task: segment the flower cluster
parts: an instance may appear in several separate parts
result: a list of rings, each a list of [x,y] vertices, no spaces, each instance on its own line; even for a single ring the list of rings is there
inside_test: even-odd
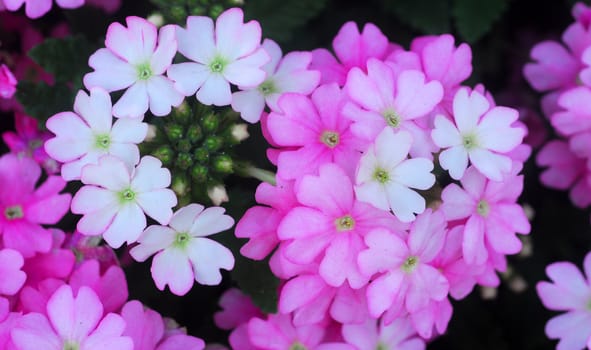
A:
[[[40,18],[50,11],[53,5],[53,0],[0,0],[0,10],[17,11],[24,5],[26,16],[32,19]],[[82,6],[87,3],[100,8],[109,13],[115,12],[121,6],[121,0],[55,0],[58,6],[65,9],[74,9]]]
[[[525,65],[523,72],[530,85],[537,91],[544,93],[541,102],[542,110],[552,125],[558,137],[546,143],[537,155],[536,160],[539,166],[546,168],[540,178],[541,182],[548,187],[563,190],[569,190],[571,200],[576,207],[585,208],[591,204],[591,188],[589,180],[591,173],[590,153],[591,129],[589,106],[591,99],[591,29],[589,21],[591,9],[579,2],[573,8],[573,16],[575,20],[563,33],[562,42],[544,41],[535,45],[531,51],[531,58],[535,61]]]
[[[217,324],[234,330],[229,340],[234,349],[334,348],[345,349],[405,348],[424,349],[426,340],[444,332],[452,312],[449,296],[461,300],[477,284],[494,287],[500,283],[495,271],[506,270],[505,255],[520,252],[521,242],[515,233],[528,234],[531,226],[517,200],[523,189],[522,166],[531,149],[522,143],[527,131],[515,110],[497,105],[481,85],[474,88],[461,85],[471,74],[471,48],[465,44],[456,46],[451,35],[419,37],[412,41],[410,51],[390,42],[375,25],[366,24],[361,32],[353,21],[344,25],[332,43],[336,56],[324,49],[311,51],[310,73],[297,75],[304,88],[266,100],[270,112],[261,114],[263,133],[272,146],[267,153],[269,160],[278,167],[275,184],[262,183],[255,194],[259,205],[249,209],[236,226],[236,237],[249,239],[240,253],[258,261],[270,255],[270,268],[282,281],[278,315],[262,315],[233,294],[222,300],[222,308],[242,308],[249,317],[230,319],[222,313]],[[310,56],[298,52],[299,58],[289,54],[278,64],[277,75],[285,65],[305,67]],[[258,92],[282,85],[280,78],[258,86]],[[239,93],[233,107],[242,106],[244,93]],[[277,342],[268,343],[270,333]]]

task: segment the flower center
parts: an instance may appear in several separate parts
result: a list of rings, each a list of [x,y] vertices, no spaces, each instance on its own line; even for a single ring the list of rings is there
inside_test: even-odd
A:
[[[20,219],[24,217],[24,214],[21,206],[19,205],[15,205],[13,206],[7,207],[5,210],[5,215],[6,219],[11,220]]]
[[[119,192],[119,198],[121,203],[126,203],[134,201],[136,194],[134,191],[129,188]]]
[[[221,57],[217,56],[219,57],[214,58],[209,65],[209,69],[214,73],[222,73],[224,70],[227,63],[226,60]]]
[[[339,134],[335,132],[329,131],[324,131],[321,137],[321,141],[330,148],[334,148],[339,142]]]
[[[462,138],[463,145],[465,149],[470,150],[478,147],[477,139],[475,135],[473,134],[466,134],[468,135],[463,135],[463,140]]]
[[[419,258],[416,256],[409,256],[404,262],[401,267],[402,270],[406,273],[412,273],[416,268],[419,262]]]
[[[355,228],[355,221],[350,215],[346,215],[336,219],[334,223],[335,223],[336,230],[340,232],[345,231],[349,231]]]
[[[374,179],[380,183],[383,184],[387,183],[390,179],[390,177],[387,171],[382,168],[379,168],[379,167],[375,169],[373,176]]]
[[[80,348],[78,343],[71,341],[65,341],[63,345],[63,346],[62,350],[79,350]]]
[[[387,110],[383,112],[383,116],[385,119],[388,125],[394,128],[397,128],[400,124],[401,117],[393,110],[391,109],[387,109]]]
[[[178,232],[176,236],[173,244],[178,248],[184,249],[188,243],[190,241],[191,237],[189,234],[184,232],[182,233]]]
[[[96,135],[95,138],[95,147],[102,150],[108,150],[111,142],[110,135]]]
[[[389,350],[389,347],[387,345],[380,341],[376,346],[376,350]]]
[[[477,213],[483,217],[487,217],[489,213],[490,209],[490,207],[488,203],[484,200],[482,200],[478,202],[476,210],[477,210]]]
[[[289,350],[307,350],[306,346],[305,346],[301,343],[299,341],[295,341],[290,347]]]
[[[139,80],[148,80],[153,74],[149,61],[145,63],[141,64],[136,67],[137,71],[137,75]]]
[[[259,84],[258,90],[265,96],[278,92],[278,90],[272,80],[265,80],[260,86]]]
[[[28,142],[28,145],[29,149],[35,150],[43,145],[43,141],[38,139],[33,139]]]

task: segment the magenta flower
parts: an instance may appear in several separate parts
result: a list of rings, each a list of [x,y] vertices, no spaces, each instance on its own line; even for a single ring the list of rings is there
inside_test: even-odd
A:
[[[374,276],[367,289],[367,300],[370,313],[373,317],[379,317],[388,310],[388,318],[392,320],[405,310],[412,314],[427,306],[431,300],[438,301],[443,300],[448,294],[449,284],[443,274],[431,262],[436,258],[443,246],[445,237],[445,219],[442,213],[429,210],[419,215],[411,227],[410,232],[405,241],[396,234],[384,229],[376,229],[366,235],[365,240],[368,248],[359,254],[358,261],[362,272],[369,276]]]
[[[89,65],[96,70],[84,76],[84,83],[87,88],[100,87],[110,92],[127,89],[123,95],[113,107],[113,116],[120,118],[142,118],[148,109],[156,116],[164,116],[170,114],[171,106],[178,107],[183,100],[183,96],[173,87],[173,83],[163,75],[170,66],[177,49],[174,26],[170,25],[162,27],[159,32],[155,25],[142,18],[130,16],[126,18],[127,28],[118,23],[113,23],[109,26],[105,43],[106,48],[99,49],[89,59]]]
[[[112,248],[119,248],[125,241],[129,244],[137,240],[146,226],[146,214],[162,224],[166,224],[172,216],[172,207],[178,203],[173,191],[167,188],[170,184],[171,178],[169,170],[161,167],[162,163],[157,159],[151,156],[144,156],[134,170],[130,171],[122,161],[112,156],[107,155],[100,158],[98,164],[88,164],[83,168],[81,180],[86,185],[77,192],[72,201],[72,213],[85,215],[78,221],[77,230],[86,235],[101,235]]]
[[[277,160],[278,176],[285,179],[295,179],[307,174],[314,174],[323,163],[336,163],[351,175],[353,174],[363,143],[350,132],[351,121],[344,117],[341,112],[343,106],[346,101],[346,96],[336,84],[319,86],[309,98],[300,94],[290,93],[284,94],[279,101],[279,106],[282,112],[271,112],[268,116],[267,125],[270,135],[276,144],[288,149],[281,149]]]
[[[19,292],[25,281],[27,276],[22,270],[24,264],[24,260],[21,254],[17,251],[10,249],[2,249],[0,252],[0,294],[5,295],[14,295]]]
[[[560,134],[569,138],[569,144],[570,148],[577,156],[588,158],[591,156],[591,151],[588,150],[591,143],[591,113],[587,110],[591,107],[588,101],[591,97],[591,89],[585,86],[575,88],[571,89],[561,94],[557,102],[560,110],[555,113],[551,116],[551,122],[554,127]]]
[[[85,350],[100,350],[108,348],[115,350],[134,350],[132,338],[121,336],[125,327],[125,322],[121,316],[111,313],[103,315],[103,307],[97,296],[90,288],[82,287],[74,297],[72,289],[67,285],[63,285],[52,295],[47,304],[47,316],[40,313],[30,313],[22,317],[11,331],[12,340],[18,349],[27,350],[45,349],[50,350],[76,349]]]
[[[591,312],[589,308],[591,300],[591,254],[587,253],[583,263],[585,277],[575,265],[569,262],[557,262],[546,266],[546,273],[552,282],[541,281],[537,284],[536,289],[543,304],[547,309],[567,312],[550,319],[547,323],[545,329],[546,335],[552,339],[560,339],[556,349],[563,350],[576,350],[583,349],[591,343]]]
[[[442,168],[449,171],[451,177],[457,180],[461,179],[468,165],[468,160],[484,175],[488,178],[495,181],[501,181],[506,174],[510,172],[512,165],[511,158],[506,154],[521,144],[526,132],[524,128],[511,126],[519,118],[516,110],[506,107],[496,107],[490,108],[490,104],[484,95],[474,90],[470,92],[465,87],[456,93],[453,104],[453,122],[441,114],[435,118],[435,126],[431,134],[436,145],[444,149],[438,157]]]
[[[175,82],[175,87],[186,96],[195,94],[198,101],[206,105],[214,105],[221,106],[230,105],[232,101],[230,83],[245,88],[256,87],[265,80],[266,74],[262,67],[269,61],[270,57],[260,45],[261,37],[261,29],[259,23],[255,21],[243,22],[243,11],[238,8],[231,8],[220,14],[215,23],[215,32],[212,18],[201,16],[191,16],[187,18],[187,29],[176,26],[176,34],[178,42],[178,51],[186,57],[193,61],[172,65],[168,70],[168,77]]]
[[[18,82],[16,78],[5,64],[1,64],[0,67],[0,98],[9,99],[15,94],[16,90],[16,86]]]
[[[357,171],[355,192],[359,200],[371,204],[375,207],[384,210],[391,210],[401,222],[413,222],[416,213],[422,213],[425,209],[425,199],[411,188],[426,190],[432,187],[435,182],[435,176],[430,172],[434,169],[432,161],[426,158],[417,158],[407,159],[408,153],[411,147],[412,139],[411,135],[405,131],[401,131],[395,134],[391,128],[386,127],[378,136],[375,141],[361,158]]]
[[[412,324],[407,317],[401,317],[386,325],[384,321],[368,318],[363,324],[347,324],[343,325],[342,330],[343,337],[348,343],[353,345],[359,350],[374,350],[378,349],[389,350],[423,350],[426,348],[425,341],[418,336]]]
[[[67,184],[58,176],[51,176],[37,188],[34,188],[41,175],[41,169],[35,161],[29,158],[21,158],[15,155],[7,154],[0,158],[0,205],[3,215],[0,215],[0,231],[2,235],[4,247],[17,250],[26,258],[32,257],[36,252],[48,252],[52,245],[52,236],[51,231],[42,227],[43,224],[56,224],[68,210],[71,199],[70,194],[58,194]]]
[[[138,240],[139,244],[129,252],[136,260],[142,262],[155,253],[151,269],[153,279],[161,291],[168,285],[172,293],[179,295],[184,295],[191,289],[194,280],[204,285],[218,285],[221,281],[220,269],[231,270],[234,265],[234,258],[230,250],[213,240],[205,237],[231,228],[235,221],[229,216],[224,214],[224,209],[220,207],[212,207],[204,210],[203,206],[196,204],[191,204],[178,210],[170,220],[169,227],[154,225],[147,228]]]
[[[137,144],[143,141],[148,131],[148,125],[137,119],[119,119],[113,124],[111,99],[108,93],[101,88],[92,88],[89,96],[83,91],[79,91],[74,102],[74,112],[62,112],[51,117],[47,122],[47,128],[57,135],[45,142],[45,149],[51,157],[66,164],[62,164],[61,173],[63,178],[68,181],[80,179],[83,167],[88,164],[97,164],[100,157],[109,154],[119,158],[131,169],[138,163],[140,157]]]
[[[515,174],[508,175],[503,182],[490,181],[474,168],[470,167],[461,179],[462,188],[455,184],[448,185],[442,192],[443,203],[441,208],[448,220],[454,220],[467,219],[464,230],[463,249],[464,258],[468,264],[475,264],[479,265],[486,262],[489,256],[488,245],[495,253],[514,254],[521,250],[522,244],[515,233],[528,234],[530,230],[530,224],[521,206],[515,202],[523,190],[523,177]]]
[[[269,39],[265,39],[261,47],[270,55],[271,60],[261,68],[266,72],[266,79],[259,85],[251,89],[239,87],[243,91],[239,91],[232,94],[232,107],[235,111],[240,112],[243,119],[251,123],[258,122],[266,104],[273,111],[281,112],[278,102],[279,97],[284,93],[289,92],[300,93],[306,95],[312,93],[318,84],[320,79],[320,72],[307,69],[313,56],[308,52],[291,52],[282,58],[282,52],[279,46],[273,41]]]
[[[262,318],[263,316],[262,312],[253,304],[249,296],[245,295],[238,288],[230,288],[222,294],[219,300],[219,305],[222,310],[215,313],[214,316],[214,323],[220,328],[226,330],[231,330],[249,321],[251,318],[256,317]]]
[[[12,11],[17,11],[25,3],[25,12],[28,17],[34,19],[39,18],[46,14],[52,8],[52,4],[53,0],[2,0],[7,10]],[[68,9],[72,9],[77,8],[83,5],[85,0],[56,0],[56,2],[60,7]]]

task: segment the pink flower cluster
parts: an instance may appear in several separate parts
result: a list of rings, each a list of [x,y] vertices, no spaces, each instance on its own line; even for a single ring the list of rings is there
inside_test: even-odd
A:
[[[588,207],[591,203],[591,154],[589,145],[591,144],[591,109],[591,26],[589,20],[591,8],[579,2],[573,8],[573,16],[576,20],[563,33],[562,42],[544,41],[533,47],[530,57],[535,61],[525,65],[523,72],[530,85],[537,91],[544,93],[541,102],[542,109],[559,137],[545,144],[536,157],[538,165],[545,168],[540,178],[542,183],[549,187],[562,190],[570,190],[570,198],[574,205],[581,208]]]
[[[50,11],[53,5],[53,0],[0,0],[0,11],[5,9],[9,11],[17,11],[24,5],[26,16],[32,19],[40,18]],[[120,6],[121,0],[55,0],[58,6],[65,9],[73,9],[78,8],[84,5],[86,1],[90,4],[103,9],[109,13],[115,12]]]
[[[256,192],[257,206],[250,208],[236,226],[236,237],[249,239],[240,253],[258,261],[270,255],[271,270],[282,280],[278,314],[264,316],[246,305],[235,295],[222,300],[222,307],[251,310],[248,317],[220,322],[220,326],[234,330],[229,340],[234,349],[364,349],[387,348],[424,349],[426,340],[444,332],[453,311],[448,296],[461,300],[477,285],[494,286],[500,284],[496,272],[506,270],[505,255],[519,252],[522,244],[516,234],[528,234],[531,226],[517,200],[523,189],[522,165],[531,149],[522,143],[527,132],[514,109],[498,106],[481,85],[473,89],[461,84],[472,73],[470,46],[463,44],[456,46],[451,35],[418,37],[408,50],[388,40],[375,25],[367,24],[361,32],[353,21],[344,25],[332,43],[335,55],[324,49],[286,55],[279,63],[277,73],[286,65],[306,67],[311,57],[308,75],[299,74],[300,91],[282,92],[273,100],[265,100],[271,112],[262,114],[263,133],[273,147],[266,154],[277,167],[276,184],[261,183]],[[236,94],[232,106],[241,106],[243,93]]]

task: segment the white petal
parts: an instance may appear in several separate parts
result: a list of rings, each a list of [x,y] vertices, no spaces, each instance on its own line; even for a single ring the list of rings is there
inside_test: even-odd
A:
[[[96,51],[89,59],[89,65],[96,70],[85,75],[83,80],[87,90],[96,87],[101,87],[110,92],[120,90],[130,86],[137,80],[137,71],[133,66],[116,56],[109,49],[103,48]]]
[[[147,215],[154,219],[161,224],[168,224],[173,214],[172,209],[177,203],[177,198],[173,191],[169,189],[161,189],[148,192],[138,193],[136,197],[137,202]]]
[[[172,245],[176,237],[177,232],[174,230],[168,227],[156,225],[151,225],[141,235],[138,241],[140,243],[130,250],[130,254],[136,261],[141,262],[145,261],[152,255]]]
[[[441,152],[439,156],[439,161],[442,168],[449,171],[450,175],[453,179],[457,180],[461,179],[468,165],[468,154],[466,150],[463,146],[454,146]]]
[[[195,275],[195,280],[200,283],[206,285],[218,285],[221,281],[221,275],[219,269],[231,270],[234,265],[234,258],[230,250],[215,241],[205,238],[194,238],[188,246],[187,252],[192,264]]]
[[[187,62],[185,63],[174,64],[167,70],[167,75],[174,83],[174,87],[181,93],[186,96],[189,96],[195,94],[197,90],[201,87],[211,74],[210,69],[204,65],[196,63]]]
[[[148,110],[149,100],[146,83],[138,81],[128,89],[113,107],[113,115],[118,118],[138,118],[142,119],[144,114]]]
[[[245,91],[239,91],[232,94],[232,101],[231,105],[233,110],[241,113],[242,119],[251,123],[255,123],[259,121],[265,106],[265,99],[261,93],[256,89]]]
[[[142,232],[146,227],[146,218],[141,208],[134,203],[121,206],[111,224],[103,234],[104,240],[113,248],[119,248],[125,241],[129,244],[136,242]]]
[[[147,92],[149,96],[149,107],[151,112],[156,116],[165,116],[171,113],[171,106],[177,107],[182,103],[184,96],[174,88],[172,81],[161,76],[155,76],[148,80],[147,87]]]
[[[225,80],[223,76],[218,74],[211,74],[204,83],[199,90],[196,95],[197,100],[202,103],[206,105],[226,106],[231,104],[232,98],[229,82]]]
[[[389,183],[386,187],[388,197],[388,201],[393,212],[400,221],[405,222],[409,222],[413,221],[415,217],[414,213],[421,214],[425,209],[425,199],[416,192],[398,183]]]

